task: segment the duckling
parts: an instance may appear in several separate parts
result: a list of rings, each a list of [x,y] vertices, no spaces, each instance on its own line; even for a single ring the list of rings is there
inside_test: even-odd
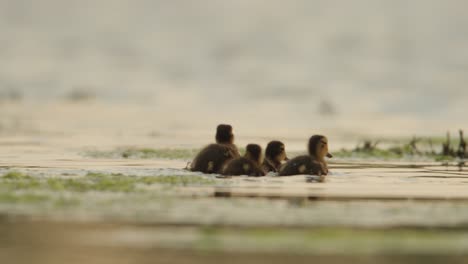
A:
[[[308,147],[309,155],[305,155],[296,157],[290,160],[280,168],[279,175],[282,176],[286,176],[304,174],[323,176],[328,174],[328,168],[324,157],[332,158],[333,156],[329,153],[328,148],[328,141],[326,137],[321,135],[313,135],[309,140]]]
[[[233,159],[227,162],[223,167],[222,174],[224,175],[237,176],[241,175],[256,176],[265,176],[265,173],[261,167],[262,161],[263,161],[262,150],[260,146],[256,144],[250,144],[246,146],[246,152],[244,156],[239,158]]]
[[[278,172],[280,167],[281,166],[283,161],[285,161],[289,160],[287,157],[285,150],[285,146],[282,142],[278,141],[272,141],[268,143],[268,144],[265,151],[265,157],[264,161],[262,165],[262,169],[266,172],[264,173],[273,172]]]
[[[192,171],[196,171],[206,173],[218,173],[222,170],[222,165],[228,160],[241,157],[237,147],[234,143],[234,135],[232,131],[232,125],[221,124],[217,126],[217,130],[215,138],[216,140],[216,144],[211,144],[202,149],[196,156],[191,164],[189,169]]]

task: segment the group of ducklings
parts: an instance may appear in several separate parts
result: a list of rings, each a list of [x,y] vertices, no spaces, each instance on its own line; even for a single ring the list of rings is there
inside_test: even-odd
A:
[[[321,135],[315,135],[310,138],[308,144],[308,155],[299,156],[292,159],[288,159],[285,149],[285,145],[279,141],[272,141],[267,144],[264,159],[261,146],[257,144],[247,144],[245,155],[241,156],[236,145],[234,143],[234,136],[231,125],[221,124],[217,126],[216,136],[216,143],[207,146],[199,152],[189,166],[189,170],[206,173],[215,173],[230,176],[246,175],[255,177],[264,176],[270,172],[276,173],[280,176],[302,175],[301,174],[324,176],[328,174],[328,167],[324,157],[332,158],[328,148],[328,141],[326,137]]]

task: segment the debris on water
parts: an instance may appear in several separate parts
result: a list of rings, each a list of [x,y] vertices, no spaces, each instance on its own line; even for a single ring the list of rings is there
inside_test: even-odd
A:
[[[326,100],[322,100],[319,105],[319,110],[318,108],[320,115],[328,116],[331,116],[336,115],[337,111],[336,112],[336,108],[330,101]]]
[[[73,102],[81,102],[90,101],[96,98],[96,94],[89,88],[83,87],[75,87],[67,96],[66,94],[66,99]]]

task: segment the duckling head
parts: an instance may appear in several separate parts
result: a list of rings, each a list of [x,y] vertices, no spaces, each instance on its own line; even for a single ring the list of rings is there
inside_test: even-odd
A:
[[[270,160],[280,163],[283,161],[288,160],[285,150],[285,145],[280,141],[272,141],[268,143],[268,144],[265,151],[265,156]]]
[[[317,159],[322,161],[326,157],[331,158],[334,156],[333,155],[329,153],[328,146],[328,140],[325,136],[319,135],[313,135],[309,140],[308,148],[309,152],[310,155],[317,158]]]
[[[248,144],[246,147],[246,152],[244,157],[258,163],[259,164],[261,164],[263,162],[262,147],[256,144]]]
[[[221,124],[217,126],[216,138],[216,142],[222,144],[233,144],[234,140],[234,135],[232,131],[232,126],[227,124]]]

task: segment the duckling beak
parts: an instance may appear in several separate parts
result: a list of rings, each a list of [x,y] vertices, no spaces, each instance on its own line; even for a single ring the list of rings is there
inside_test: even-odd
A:
[[[327,153],[326,157],[331,158],[333,158],[333,155],[329,153]]]

